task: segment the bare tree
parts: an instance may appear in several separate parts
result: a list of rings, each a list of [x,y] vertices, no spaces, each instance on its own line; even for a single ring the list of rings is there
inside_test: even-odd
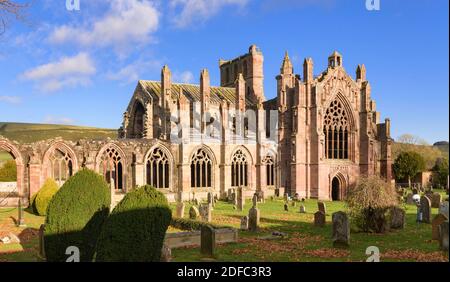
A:
[[[8,25],[11,18],[11,17],[16,19],[17,20],[23,21],[25,16],[24,13],[25,9],[29,6],[29,3],[18,3],[17,1],[9,0],[0,0],[0,35],[4,33]]]

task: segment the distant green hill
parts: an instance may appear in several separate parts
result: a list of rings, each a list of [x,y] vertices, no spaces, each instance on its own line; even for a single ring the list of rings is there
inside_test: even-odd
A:
[[[0,135],[12,140],[14,140],[20,143],[29,143],[59,137],[61,137],[66,140],[75,141],[83,138],[94,139],[117,138],[117,129],[103,129],[99,128],[65,125],[38,124],[18,123],[14,123],[0,122]]]

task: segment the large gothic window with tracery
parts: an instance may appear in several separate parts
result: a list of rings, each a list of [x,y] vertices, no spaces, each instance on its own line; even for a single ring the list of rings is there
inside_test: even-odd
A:
[[[263,161],[263,165],[265,165],[266,169],[266,185],[269,186],[274,186],[275,184],[275,166],[273,157],[269,156],[266,156]]]
[[[349,136],[349,123],[348,116],[342,104],[339,100],[334,100],[331,104],[326,113],[324,120],[325,149],[325,154],[326,158],[331,159],[348,159],[349,156],[348,151],[349,144],[348,140]]]
[[[123,182],[123,160],[121,154],[113,147],[109,147],[111,148],[106,149],[102,156],[101,161],[101,166],[102,172],[108,184],[114,183],[114,189],[117,191],[122,191],[124,187]]]
[[[151,185],[156,188],[169,188],[169,179],[170,175],[169,166],[169,160],[167,155],[159,148],[155,148],[151,153],[148,158],[146,164],[146,174],[147,184]]]
[[[50,177],[61,185],[70,177],[72,176],[73,172],[73,161],[69,153],[60,149],[55,149],[49,157],[50,169]]]
[[[241,149],[238,149],[234,154],[232,158],[231,173],[232,183],[232,187],[247,186],[248,186],[248,163],[246,155],[245,155]]]
[[[212,161],[209,155],[202,149],[198,149],[193,156],[191,160],[191,188],[212,188]]]

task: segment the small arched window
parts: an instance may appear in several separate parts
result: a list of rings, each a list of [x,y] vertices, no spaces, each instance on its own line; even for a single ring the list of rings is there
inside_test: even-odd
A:
[[[170,168],[169,160],[166,154],[159,148],[155,148],[151,153],[148,158],[146,164],[146,174],[147,184],[152,186],[156,188],[169,188]]]
[[[192,157],[191,162],[191,188],[212,188],[212,161],[209,155],[202,149],[198,149]]]
[[[248,186],[248,163],[246,155],[245,155],[241,149],[238,149],[234,154],[232,158],[231,170],[232,186],[233,187],[237,187],[241,186],[245,187]]]
[[[50,166],[51,166],[50,173],[52,174],[49,176],[61,185],[70,177],[72,176],[73,172],[73,161],[71,157],[68,152],[66,152],[61,149],[57,148],[52,153],[49,158]]]
[[[113,182],[114,184],[114,189],[117,191],[122,191],[124,187],[123,170],[123,158],[119,152],[113,147],[111,147],[106,149],[102,156],[101,161],[101,169],[106,181],[110,184]]]
[[[275,165],[273,157],[267,155],[263,161],[263,165],[265,165],[266,169],[266,185],[269,186],[274,186],[275,184]]]

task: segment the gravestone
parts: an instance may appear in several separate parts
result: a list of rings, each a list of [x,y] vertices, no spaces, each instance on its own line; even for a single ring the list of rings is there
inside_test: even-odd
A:
[[[432,239],[435,240],[439,240],[440,238],[439,228],[442,223],[446,221],[448,221],[448,219],[445,215],[441,214],[439,214],[435,216],[432,222]]]
[[[211,210],[213,209],[214,205],[214,198],[212,193],[210,192],[208,192],[207,197],[207,201],[208,205],[210,205]]]
[[[289,211],[289,208],[287,203],[284,204],[284,209],[285,211]]]
[[[238,203],[237,198],[236,192],[232,192],[232,197],[231,195],[232,200],[231,203],[235,206],[237,206],[237,201]]]
[[[319,200],[318,205],[318,210],[324,213],[325,214],[327,214],[326,210],[326,206],[324,202],[320,202]]]
[[[300,199],[300,197],[298,193],[295,193],[294,198],[295,201],[299,201]]]
[[[248,216],[245,216],[241,218],[241,222],[240,229],[243,230],[248,230],[249,226],[249,220]]]
[[[191,206],[191,208],[189,210],[189,218],[193,220],[196,220],[199,216],[199,211],[197,207],[195,206]]]
[[[421,218],[422,216],[421,222],[426,223],[431,223],[431,202],[429,198],[425,196],[422,196],[420,200],[420,208]]]
[[[256,195],[255,195],[252,200],[252,204],[253,204],[252,208],[249,210],[248,221],[248,227],[250,231],[255,232],[258,230],[258,227],[260,223],[260,211],[257,207],[257,199]]]
[[[449,217],[449,202],[447,201],[445,201],[441,203],[439,209],[439,213],[445,215],[448,219]]]
[[[209,225],[203,225],[201,228],[201,255],[208,257],[212,257],[214,256],[216,241],[215,235],[216,232],[214,228]]]
[[[300,207],[299,212],[302,213],[306,213],[306,207],[304,205],[300,205]]]
[[[178,202],[176,208],[176,215],[178,218],[182,218],[184,217],[185,207],[185,203],[183,202]]]
[[[193,199],[193,204],[197,206],[199,206],[199,200],[196,198]]]
[[[406,197],[406,204],[410,205],[414,205],[415,203],[413,198],[413,194],[412,193],[408,193]]]
[[[439,227],[440,241],[439,239],[441,251],[442,250],[448,252],[449,250],[449,221],[446,221],[442,223],[441,224]]]
[[[439,208],[441,203],[441,194],[439,193],[433,193],[431,200],[431,204],[432,208]]]
[[[172,258],[171,251],[170,247],[164,244],[161,251],[161,255],[160,262],[170,262]]]
[[[326,217],[324,213],[320,211],[317,211],[314,215],[314,225],[317,227],[323,227],[325,225],[326,221]]]
[[[291,204],[292,207],[296,207],[296,201],[292,201]]]
[[[284,201],[287,202],[289,201],[289,195],[290,194],[286,193],[284,195]]]
[[[204,204],[200,206],[199,212],[202,219],[202,221],[206,222],[210,222],[212,221],[212,217],[211,206],[208,204]]]
[[[44,239],[45,226],[43,223],[40,227],[39,232],[39,255],[41,258],[45,258],[45,254]]]
[[[258,202],[263,203],[265,202],[264,191],[260,190],[261,191],[257,191],[255,194],[257,195]]]
[[[243,194],[243,188],[241,187],[240,186],[237,190],[237,208],[239,211],[243,211],[244,210],[245,202],[245,198]]]
[[[333,236],[333,246],[336,247],[347,247],[349,246],[350,236],[350,226],[347,214],[344,212],[340,211],[332,214]]]
[[[390,227],[394,229],[403,229],[405,225],[405,219],[406,213],[404,209],[398,207],[394,207],[390,209],[391,220],[391,224]]]

